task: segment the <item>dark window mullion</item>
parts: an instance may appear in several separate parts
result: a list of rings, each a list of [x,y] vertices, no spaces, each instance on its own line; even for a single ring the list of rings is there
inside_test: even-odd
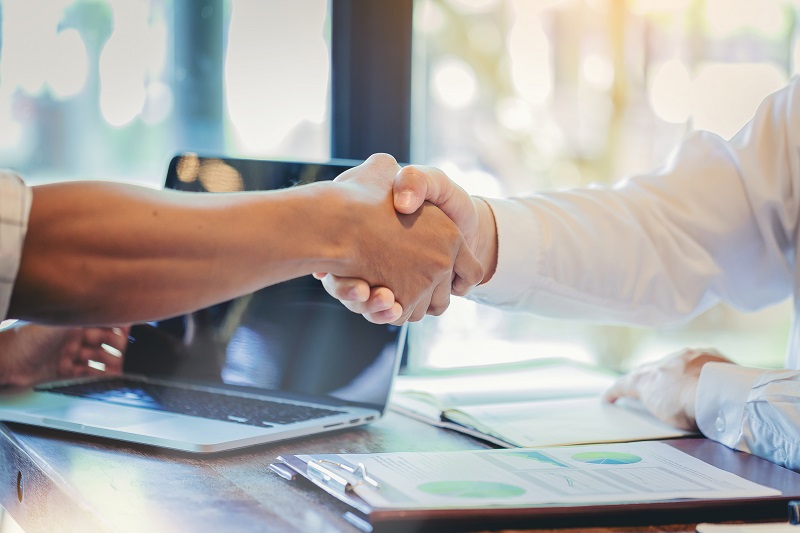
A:
[[[403,163],[410,157],[411,51],[413,0],[332,0],[332,97],[331,156],[337,158],[363,159],[376,152],[387,152]]]

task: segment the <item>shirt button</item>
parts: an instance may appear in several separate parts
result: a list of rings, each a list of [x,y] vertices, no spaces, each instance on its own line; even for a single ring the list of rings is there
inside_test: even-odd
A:
[[[716,418],[715,423],[715,428],[717,432],[724,432],[726,428],[726,424],[724,418],[720,416]]]

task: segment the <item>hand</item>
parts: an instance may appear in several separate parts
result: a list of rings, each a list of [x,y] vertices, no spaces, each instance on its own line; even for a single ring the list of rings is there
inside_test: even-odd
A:
[[[438,168],[411,165],[399,170],[393,185],[393,198],[395,209],[401,213],[413,213],[427,201],[439,207],[459,228],[467,243],[476,255],[484,271],[483,283],[491,278],[496,268],[497,254],[497,241],[494,217],[488,204],[480,198],[470,197],[463,189],[453,182]],[[341,301],[350,310],[361,314],[368,320],[375,323],[386,323],[395,321],[402,312],[402,307],[395,301],[394,294],[386,287],[371,287],[364,280],[338,277],[324,273],[316,273],[315,277],[322,280],[324,286],[330,294]],[[467,294],[463,289],[454,285],[451,293],[459,295]],[[428,314],[440,314],[434,309],[430,309]]]
[[[23,324],[0,331],[0,376],[3,385],[28,386],[49,380],[108,374],[118,374],[122,372],[123,356],[127,343],[128,327],[113,328],[103,327],[57,327],[32,324]],[[104,370],[99,369],[99,365],[89,366],[89,360],[104,365]]]
[[[390,320],[382,321],[398,324],[408,321],[420,320],[426,313],[439,314],[447,308],[451,291],[455,294],[465,294],[483,278],[483,271],[457,226],[439,209],[429,203],[419,206],[410,214],[398,214],[394,207],[392,189],[400,168],[392,157],[384,154],[372,155],[365,163],[342,174],[334,180],[337,184],[351,186],[348,197],[360,204],[349,207],[357,217],[360,227],[353,237],[362,250],[354,254],[359,263],[358,268],[378,274],[371,279],[363,276],[342,275],[339,271],[330,273],[348,279],[364,279],[352,289],[357,293],[364,290],[386,310],[394,310]],[[356,300],[362,297],[355,293]]]
[[[714,349],[685,349],[657,362],[641,366],[618,379],[604,394],[604,400],[613,403],[622,398],[638,399],[646,409],[659,419],[675,427],[690,430],[696,429],[696,393],[702,366],[709,362],[733,363]]]

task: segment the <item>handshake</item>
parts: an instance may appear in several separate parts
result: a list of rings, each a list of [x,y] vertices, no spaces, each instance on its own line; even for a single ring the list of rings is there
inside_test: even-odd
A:
[[[367,220],[361,219],[356,227],[364,226],[370,229],[352,237],[357,250],[351,257],[360,258],[360,265],[353,265],[351,271],[342,276],[329,272],[315,272],[314,276],[321,280],[326,290],[352,311],[361,314],[372,323],[398,325],[408,321],[419,321],[425,314],[440,315],[448,308],[451,294],[464,296],[475,286],[490,279],[496,267],[497,255],[497,238],[494,218],[489,204],[479,198],[470,196],[441,171],[433,167],[413,166],[400,167],[391,155],[375,154],[360,165],[339,176],[333,181],[355,192],[357,186],[374,194],[373,202],[380,205],[385,200],[384,212]],[[363,209],[354,209],[355,213],[370,212]],[[386,221],[386,208],[391,216]]]

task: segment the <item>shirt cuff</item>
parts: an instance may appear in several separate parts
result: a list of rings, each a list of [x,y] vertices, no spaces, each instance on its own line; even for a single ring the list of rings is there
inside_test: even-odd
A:
[[[541,242],[539,225],[531,214],[530,208],[517,201],[504,199],[484,199],[493,211],[497,232],[498,256],[496,271],[490,280],[472,290],[468,297],[478,302],[499,305],[515,302],[528,291],[535,274],[539,269],[541,251],[539,246]]]
[[[702,368],[696,396],[696,421],[701,432],[708,438],[742,451],[750,452],[747,440],[743,434],[745,425],[744,420],[745,406],[751,390],[763,373],[763,369],[749,368],[727,363],[707,363]]]

